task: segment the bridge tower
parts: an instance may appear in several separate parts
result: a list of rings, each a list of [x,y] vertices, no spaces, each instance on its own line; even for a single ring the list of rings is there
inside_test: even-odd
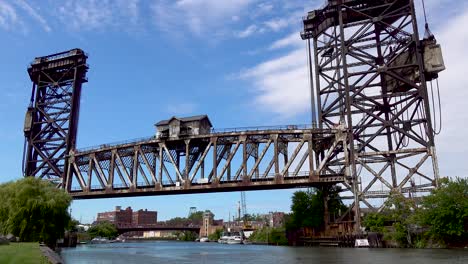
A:
[[[65,185],[67,156],[70,150],[75,148],[77,133],[79,114],[81,91],[82,84],[87,82],[86,75],[88,67],[86,63],[87,56],[80,48],[42,57],[36,57],[28,68],[29,77],[33,83],[30,104],[26,114],[24,130],[25,142],[23,169],[24,176],[31,176],[52,181],[60,187]]]
[[[350,195],[344,198],[353,199],[356,227],[360,226],[360,205],[377,210],[391,193],[427,192],[438,185],[439,174],[434,139],[434,132],[427,83],[436,79],[439,72],[445,69],[440,49],[433,37],[420,40],[413,0],[328,0],[324,8],[309,12],[304,19],[304,30],[301,34],[302,39],[307,41],[312,95],[312,108],[313,122],[317,121],[320,128],[332,128],[343,124],[347,130],[348,140],[347,150],[350,158],[350,176],[343,185]]]

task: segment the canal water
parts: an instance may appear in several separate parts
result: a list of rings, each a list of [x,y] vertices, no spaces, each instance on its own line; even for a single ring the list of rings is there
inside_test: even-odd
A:
[[[213,243],[180,242],[172,241],[147,242],[80,245],[76,248],[63,249],[61,255],[66,264],[84,264],[94,263],[98,264],[163,263],[240,263],[244,264],[249,263],[261,264],[266,263],[306,263],[310,264],[347,263],[398,264],[436,264],[448,263],[455,264],[468,263],[468,249],[453,250],[437,249],[365,249],[343,248],[318,248],[282,247],[255,245],[230,245]]]

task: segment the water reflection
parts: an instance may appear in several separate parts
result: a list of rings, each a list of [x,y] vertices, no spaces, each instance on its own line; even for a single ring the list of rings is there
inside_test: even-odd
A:
[[[151,242],[106,244],[83,245],[73,249],[64,249],[61,254],[66,264],[95,263],[100,264],[155,263],[249,263],[261,264],[266,263],[318,263],[323,264],[334,263],[405,264],[415,264],[468,263],[468,250],[425,250],[403,249],[363,249],[341,248],[306,248],[251,245],[230,245],[214,243],[206,243],[163,241]]]

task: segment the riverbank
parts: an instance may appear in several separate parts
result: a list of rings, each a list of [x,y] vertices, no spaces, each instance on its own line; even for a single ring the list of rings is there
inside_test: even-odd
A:
[[[26,243],[11,243],[8,245],[4,245],[0,246],[0,263],[4,263],[39,264],[37,263],[44,264],[48,264],[49,262],[45,256],[41,252],[39,244],[36,242],[30,242]]]

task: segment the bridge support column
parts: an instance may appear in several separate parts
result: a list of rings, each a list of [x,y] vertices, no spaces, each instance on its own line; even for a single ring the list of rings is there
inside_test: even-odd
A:
[[[184,187],[187,189],[189,189],[191,185],[190,177],[189,177],[190,159],[190,139],[186,139],[188,140],[185,140],[185,163],[184,176],[183,174],[184,180]]]

